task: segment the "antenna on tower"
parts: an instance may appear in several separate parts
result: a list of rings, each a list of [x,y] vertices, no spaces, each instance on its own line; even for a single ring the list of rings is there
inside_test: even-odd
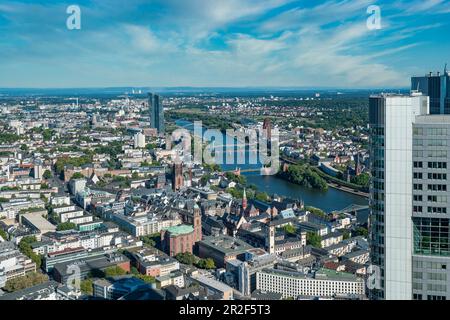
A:
[[[447,64],[446,62],[444,69],[444,74],[447,74]]]

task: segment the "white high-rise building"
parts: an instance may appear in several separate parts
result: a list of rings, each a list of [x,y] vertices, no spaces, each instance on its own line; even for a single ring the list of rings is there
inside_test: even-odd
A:
[[[136,149],[141,148],[145,148],[146,144],[146,140],[145,135],[141,133],[137,133],[134,137],[134,148]]]
[[[42,165],[40,164],[36,164],[34,167],[34,178],[37,179],[41,180],[43,178],[44,170]]]
[[[369,119],[371,135],[371,164],[372,176],[370,204],[371,210],[371,244],[372,264],[378,267],[379,286],[371,288],[371,298],[391,300],[412,300],[412,263],[413,241],[413,226],[412,222],[413,202],[413,126],[418,116],[429,114],[429,98],[418,93],[413,93],[409,96],[386,94],[370,97]]]

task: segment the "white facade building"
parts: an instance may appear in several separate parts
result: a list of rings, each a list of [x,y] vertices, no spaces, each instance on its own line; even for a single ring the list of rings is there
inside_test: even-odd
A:
[[[145,135],[141,133],[137,133],[134,137],[134,148],[138,149],[139,148],[145,148],[146,144],[146,140]]]
[[[379,270],[377,275],[380,279],[379,286],[370,292],[372,298],[392,300],[412,300],[412,215],[413,209],[412,205],[413,181],[412,173],[413,125],[417,116],[428,114],[429,108],[429,98],[418,93],[414,93],[409,96],[384,94],[370,97],[369,119],[371,134],[371,162],[372,178],[370,203],[371,209],[371,228],[372,262]]]
[[[365,281],[351,274],[340,273],[330,270],[325,272],[323,270],[314,277],[310,277],[301,273],[283,271],[275,269],[267,269],[257,273],[257,289],[262,291],[278,293],[282,294],[283,298],[312,297],[329,298],[347,296],[355,296],[362,297],[365,293]]]

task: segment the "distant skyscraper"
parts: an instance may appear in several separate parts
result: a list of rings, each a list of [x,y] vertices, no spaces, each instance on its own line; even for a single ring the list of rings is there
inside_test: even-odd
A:
[[[380,286],[371,290],[370,297],[376,299],[399,300],[412,300],[412,277],[413,227],[412,221],[413,209],[413,190],[415,186],[413,179],[413,143],[420,143],[413,141],[413,125],[416,121],[417,116],[429,114],[428,97],[415,93],[410,96],[396,95],[389,95],[371,96],[369,106],[369,120],[371,136],[370,145],[372,177],[370,199],[371,216],[370,220],[371,242],[371,260],[373,265],[379,268],[377,275],[381,281]]]
[[[411,89],[416,90],[422,93],[422,94],[430,97],[430,114],[450,114],[450,76],[445,67],[444,74],[440,74],[440,72],[434,74],[430,72],[428,75],[421,77],[413,77],[411,81]]]
[[[43,178],[43,174],[44,172],[43,168],[41,164],[35,164],[34,167],[34,178],[37,179],[41,180]]]
[[[145,135],[139,132],[134,137],[134,148],[136,149],[141,148],[145,148],[146,144],[146,142]]]
[[[163,134],[165,131],[164,115],[164,111],[160,96],[155,94],[149,93],[149,97],[150,119],[150,127],[153,128],[157,129],[158,133],[159,134]]]

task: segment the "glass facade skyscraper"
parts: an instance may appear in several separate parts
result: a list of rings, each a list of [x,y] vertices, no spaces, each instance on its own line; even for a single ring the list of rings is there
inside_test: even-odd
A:
[[[420,92],[424,95],[429,96],[430,100],[430,114],[450,114],[450,76],[446,69],[442,75],[438,72],[437,74],[430,73],[430,74],[423,77],[413,77],[411,80],[411,89]]]
[[[149,97],[150,119],[150,127],[158,130],[158,134],[162,134],[165,132],[164,111],[164,110],[160,96],[155,94],[149,93]]]
[[[450,175],[449,159],[450,153],[450,115],[426,115],[428,116],[418,116],[413,126],[413,207],[412,217],[413,223],[412,282],[413,298],[417,300],[450,300],[450,286],[447,279],[450,279],[450,203],[448,179]]]

